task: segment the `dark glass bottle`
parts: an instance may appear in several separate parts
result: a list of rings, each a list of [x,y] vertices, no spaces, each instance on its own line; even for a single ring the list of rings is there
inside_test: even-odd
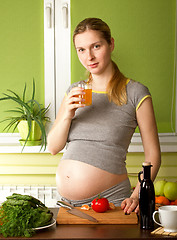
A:
[[[143,171],[139,172],[138,177],[140,184],[139,199],[140,217],[140,228],[143,229],[152,229],[154,228],[154,224],[152,216],[154,211],[155,211],[155,194],[154,187],[153,183],[151,179],[151,168],[152,166],[150,162],[144,162],[142,166],[143,166]],[[143,172],[143,179],[142,181],[140,177]]]

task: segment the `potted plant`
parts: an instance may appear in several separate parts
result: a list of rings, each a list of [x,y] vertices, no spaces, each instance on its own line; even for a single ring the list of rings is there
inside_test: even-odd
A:
[[[9,122],[5,128],[3,129],[9,131],[13,126],[13,133],[17,127],[21,137],[20,142],[22,146],[23,144],[22,152],[26,145],[28,146],[41,145],[41,149],[40,150],[44,147],[44,151],[46,148],[47,143],[46,138],[45,123],[51,120],[46,115],[47,111],[48,112],[50,105],[46,107],[44,107],[35,100],[35,82],[33,78],[33,84],[32,95],[30,100],[26,100],[26,82],[23,92],[22,96],[21,98],[18,94],[11,90],[6,90],[11,93],[9,94],[3,93],[4,97],[0,99],[0,101],[9,100],[13,101],[17,104],[17,108],[16,106],[15,109],[5,111],[11,113],[19,115],[17,116],[7,117],[7,118],[1,121],[2,122],[7,121]]]

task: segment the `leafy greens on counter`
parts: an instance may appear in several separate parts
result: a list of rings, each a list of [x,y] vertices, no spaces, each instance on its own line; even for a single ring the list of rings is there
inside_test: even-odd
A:
[[[12,196],[8,196],[6,201],[3,202],[0,208],[0,234],[3,234],[4,237],[11,236],[16,236],[14,237],[20,236],[31,237],[35,232],[34,228],[45,226],[51,223],[53,217],[53,213],[39,200],[29,195],[23,195],[15,193],[13,193]]]

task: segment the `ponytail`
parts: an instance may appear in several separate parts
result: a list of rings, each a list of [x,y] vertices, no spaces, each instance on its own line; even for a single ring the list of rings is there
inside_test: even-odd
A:
[[[121,106],[127,103],[127,95],[126,91],[127,79],[120,71],[116,63],[112,61],[113,66],[114,70],[114,73],[110,81],[109,82],[106,90],[108,98],[110,102],[114,102],[116,105]],[[92,76],[90,72],[88,79],[88,82],[92,82]]]

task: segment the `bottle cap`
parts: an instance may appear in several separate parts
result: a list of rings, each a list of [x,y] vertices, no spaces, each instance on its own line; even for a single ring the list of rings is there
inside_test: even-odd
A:
[[[143,162],[142,166],[151,166],[151,162]]]

